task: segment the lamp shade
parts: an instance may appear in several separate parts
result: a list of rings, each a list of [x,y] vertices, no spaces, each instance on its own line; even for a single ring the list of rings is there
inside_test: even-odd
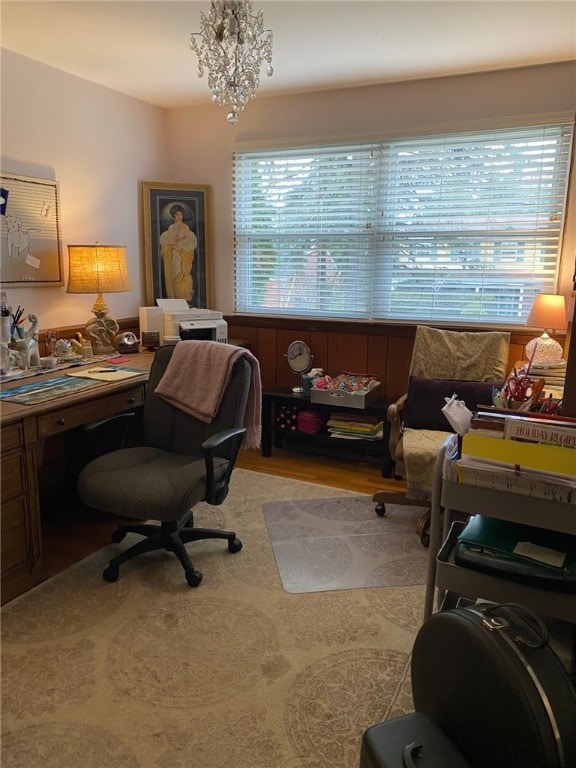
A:
[[[67,293],[106,293],[130,291],[132,287],[128,272],[125,246],[115,245],[103,245],[97,243],[90,245],[68,245],[69,259],[69,275]]]
[[[538,294],[535,299],[531,310],[526,322],[527,325],[544,329],[559,330],[565,330],[567,326],[565,300],[563,295],[547,294]]]
[[[535,299],[529,315],[526,321],[528,325],[544,329],[544,333],[540,337],[532,339],[526,346],[526,355],[534,364],[551,365],[561,361],[563,352],[562,346],[548,335],[546,329],[555,330],[564,330],[567,326],[567,322],[564,296],[552,294],[538,294]]]

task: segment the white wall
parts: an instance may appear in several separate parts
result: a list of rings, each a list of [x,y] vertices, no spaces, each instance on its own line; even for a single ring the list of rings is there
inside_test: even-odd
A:
[[[210,103],[205,106],[165,111],[3,50],[2,63],[2,171],[55,179],[60,182],[63,243],[92,242],[127,243],[135,291],[127,294],[107,294],[112,316],[133,317],[144,298],[142,220],[139,182],[143,180],[211,185],[212,191],[214,306],[224,312],[233,311],[232,151],[244,143],[298,139],[313,136],[364,134],[473,121],[576,110],[576,62],[515,70],[254,100],[234,128],[226,124],[226,111]],[[93,297],[66,294],[64,288],[10,289],[8,302],[39,314],[41,328],[86,322]],[[576,196],[573,192],[564,246],[563,290],[567,293],[576,251]],[[67,276],[67,251],[64,247],[64,263]]]
[[[133,292],[105,295],[113,317],[137,317],[139,306],[144,303],[144,279],[142,267],[140,181],[162,179],[167,164],[165,122],[165,111],[82,79],[3,50],[1,89],[2,107],[1,138],[1,171],[16,174],[58,180],[60,189],[61,227],[65,281],[68,273],[67,244],[96,242],[126,245]],[[38,316],[41,328],[81,324],[89,319],[94,296],[69,294],[64,287],[7,288],[8,304],[21,305]]]

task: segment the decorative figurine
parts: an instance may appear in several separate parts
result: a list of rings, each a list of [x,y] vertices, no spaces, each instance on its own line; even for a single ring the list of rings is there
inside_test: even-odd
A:
[[[77,332],[71,340],[71,343],[76,353],[81,355],[87,358],[92,357],[93,353],[92,346],[89,340],[83,337],[82,333]]]
[[[40,367],[40,358],[38,340],[38,332],[39,322],[35,314],[29,314],[27,317],[31,325],[24,333],[23,338],[16,337],[14,345],[19,356],[19,367],[24,370],[28,370],[31,367]]]

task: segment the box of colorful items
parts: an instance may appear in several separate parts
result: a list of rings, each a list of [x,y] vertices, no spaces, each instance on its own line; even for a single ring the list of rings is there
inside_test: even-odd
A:
[[[325,376],[314,380],[310,391],[310,401],[313,403],[363,409],[369,405],[378,398],[379,394],[378,388],[380,383],[375,376],[368,374],[358,374],[347,372],[342,372],[333,378]]]

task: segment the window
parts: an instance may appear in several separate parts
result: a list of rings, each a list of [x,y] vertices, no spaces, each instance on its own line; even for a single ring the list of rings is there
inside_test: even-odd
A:
[[[476,323],[523,324],[537,293],[555,291],[558,254],[562,231],[573,126],[560,124],[336,145],[240,153],[234,156],[235,274],[236,312],[346,318]]]

